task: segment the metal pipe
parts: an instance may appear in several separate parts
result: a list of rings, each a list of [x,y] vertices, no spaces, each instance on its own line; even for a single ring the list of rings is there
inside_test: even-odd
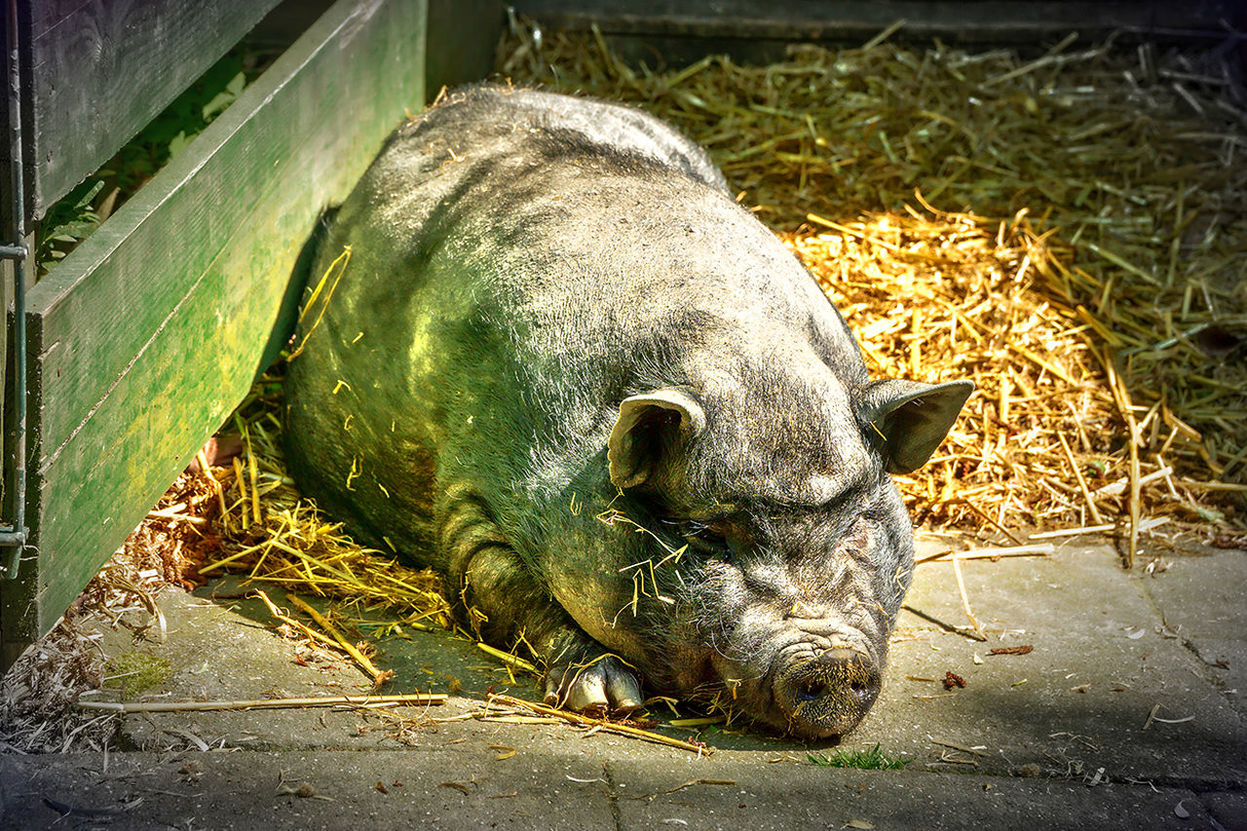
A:
[[[3,255],[12,258],[14,265],[14,371],[13,387],[15,419],[13,525],[0,530],[0,545],[13,548],[3,572],[3,578],[14,579],[18,576],[21,555],[27,541],[27,529],[25,521],[26,475],[27,368],[26,333],[26,266],[24,185],[22,163],[22,138],[20,100],[20,66],[17,0],[7,0],[7,10],[9,37],[8,62],[8,103],[10,124],[11,178],[14,244],[4,246]]]

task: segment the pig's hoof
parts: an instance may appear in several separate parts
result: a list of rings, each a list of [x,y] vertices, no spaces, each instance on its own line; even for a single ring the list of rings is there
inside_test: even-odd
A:
[[[547,673],[545,703],[580,712],[630,712],[641,707],[642,698],[640,682],[635,671],[614,655],[605,655],[593,661],[563,666],[552,666]]]

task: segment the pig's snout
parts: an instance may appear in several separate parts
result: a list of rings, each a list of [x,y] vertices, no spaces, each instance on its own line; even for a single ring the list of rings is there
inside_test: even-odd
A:
[[[774,677],[772,688],[774,699],[786,720],[789,733],[811,738],[823,738],[845,735],[860,722],[875,701],[881,687],[881,673],[877,663],[865,650],[854,646],[840,645],[825,649],[806,643],[788,655]]]

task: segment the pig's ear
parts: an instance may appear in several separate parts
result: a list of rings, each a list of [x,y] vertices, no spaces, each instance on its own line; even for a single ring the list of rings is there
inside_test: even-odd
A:
[[[683,389],[664,388],[626,398],[620,405],[618,418],[609,437],[608,451],[609,471],[612,484],[621,489],[639,485],[649,477],[660,458],[664,447],[681,435],[688,438],[704,431],[706,420],[704,410],[695,398]]]
[[[884,439],[888,472],[893,473],[908,473],[922,466],[935,451],[953,425],[965,402],[974,389],[973,381],[961,380],[934,385],[902,380],[883,380],[869,384],[863,391],[858,411],[869,424],[867,428]]]

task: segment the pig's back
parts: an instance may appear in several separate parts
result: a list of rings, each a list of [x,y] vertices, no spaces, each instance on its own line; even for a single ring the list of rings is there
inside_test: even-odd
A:
[[[844,362],[843,373],[865,377],[859,353],[842,321],[803,269],[765,228],[728,198],[723,179],[700,148],[652,117],[617,105],[529,91],[477,87],[399,129],[338,213],[313,273],[319,276],[348,244],[352,259],[306,349],[321,354],[290,372],[303,400],[323,401],[319,412],[293,416],[352,424],[352,456],[331,447],[307,463],[347,472],[359,457],[401,454],[425,460],[430,487],[469,476],[492,504],[552,497],[605,445],[620,399],[653,386],[684,382],[710,352],[725,371],[777,349],[817,349],[825,363]],[[383,402],[384,414],[352,411],[352,399],[366,387],[371,408]]]
[[[598,365],[608,356],[590,352],[599,347],[627,364],[631,355],[651,364],[655,342],[675,338],[687,345],[732,327],[737,340],[787,328],[826,347],[828,361],[859,354],[843,322],[805,271],[769,231],[729,198],[723,178],[702,149],[650,115],[620,105],[529,90],[477,86],[398,129],[338,215],[320,259],[322,268],[349,244],[356,275],[391,274],[391,279],[353,285],[337,301],[345,319],[360,320],[359,312],[397,315],[396,327],[437,326],[436,339],[445,340],[451,320],[462,323],[460,335],[479,340],[489,328],[507,332],[506,352],[529,366],[567,350]]]

